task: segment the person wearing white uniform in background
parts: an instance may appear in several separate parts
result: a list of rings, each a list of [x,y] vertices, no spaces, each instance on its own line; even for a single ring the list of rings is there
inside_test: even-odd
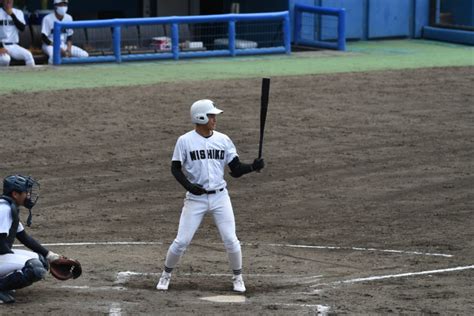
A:
[[[53,64],[53,58],[54,22],[72,22],[73,20],[72,16],[66,13],[68,8],[68,0],[54,0],[54,12],[47,15],[43,18],[41,31],[43,44],[42,47],[43,52],[49,56],[48,63]],[[86,51],[76,46],[72,45],[72,41],[73,29],[62,29],[62,32],[60,36],[61,42],[60,47],[62,57],[88,57],[89,55]]]
[[[24,32],[26,25],[23,12],[13,7],[14,0],[3,0],[2,7],[0,10],[0,66],[9,66],[12,58],[19,60],[24,60],[26,65],[31,66],[35,66],[35,61],[30,51],[18,45],[19,41],[19,32]]]
[[[33,238],[27,234],[20,220],[19,211],[21,205],[30,210],[30,214],[27,221],[28,227],[31,223],[31,210],[34,206],[39,196],[39,186],[38,182],[29,176],[16,175],[12,175],[5,178],[3,182],[3,195],[0,196],[0,303],[15,303],[14,293],[16,289],[20,289],[28,286],[44,278],[49,267],[48,263],[60,258],[61,256],[45,248]],[[17,238],[23,245],[32,250],[13,249],[13,243]]]
[[[233,272],[233,291],[244,293],[246,290],[242,276],[242,255],[240,242],[236,235],[235,220],[231,202],[224,178],[224,169],[227,164],[233,177],[239,177],[249,172],[261,170],[264,166],[264,159],[255,159],[252,164],[241,163],[234,145],[228,136],[215,130],[217,120],[216,115],[224,112],[217,108],[211,100],[204,99],[195,102],[191,107],[191,121],[196,124],[195,129],[179,137],[173,153],[171,171],[175,178],[187,191],[179,223],[178,234],[168,250],[163,271],[157,285],[157,290],[168,290],[172,271],[176,266],[180,258],[190,243],[205,214],[211,213],[227,252],[231,268]]]

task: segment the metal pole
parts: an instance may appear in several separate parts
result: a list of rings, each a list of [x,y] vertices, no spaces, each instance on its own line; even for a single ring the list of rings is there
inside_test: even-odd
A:
[[[115,25],[113,28],[113,45],[114,55],[117,63],[121,63],[121,26],[119,25]]]
[[[53,64],[56,65],[60,65],[61,63],[61,50],[60,46],[61,42],[61,26],[56,22],[54,23],[53,34]]]
[[[228,47],[230,51],[230,55],[234,57],[235,56],[236,56],[235,46],[236,30],[236,24],[234,20],[230,20],[228,24],[229,31],[228,29],[229,34],[228,43]]]
[[[173,22],[171,30],[172,32],[172,49],[173,57],[176,61],[177,60],[179,59],[179,31],[178,24]]]

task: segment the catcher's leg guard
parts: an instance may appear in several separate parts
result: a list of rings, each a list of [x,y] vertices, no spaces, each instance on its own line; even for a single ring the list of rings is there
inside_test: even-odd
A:
[[[0,291],[6,291],[23,288],[32,284],[33,283],[42,280],[47,271],[41,261],[37,259],[31,259],[26,262],[24,267],[20,270],[15,271],[5,276],[0,278]]]
[[[28,279],[32,282],[34,282],[42,280],[47,272],[47,270],[45,267],[45,263],[38,259],[30,259],[25,263],[25,267],[22,270],[22,271]]]

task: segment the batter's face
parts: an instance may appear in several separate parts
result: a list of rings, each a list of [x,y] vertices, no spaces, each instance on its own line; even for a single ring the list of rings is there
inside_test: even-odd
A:
[[[209,120],[207,124],[207,128],[212,131],[213,130],[215,130],[217,121],[217,117],[216,114],[209,114],[207,115]]]

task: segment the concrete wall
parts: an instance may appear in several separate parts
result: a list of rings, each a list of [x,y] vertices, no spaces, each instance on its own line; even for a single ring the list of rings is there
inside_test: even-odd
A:
[[[423,26],[427,25],[429,21],[429,0],[289,0],[289,8],[292,9],[296,3],[320,6],[346,9],[346,35],[347,39],[372,39],[383,38],[406,37],[421,37],[421,33]]]

